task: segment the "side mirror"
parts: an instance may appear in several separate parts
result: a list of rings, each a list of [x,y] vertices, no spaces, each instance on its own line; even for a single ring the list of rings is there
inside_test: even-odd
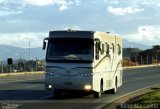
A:
[[[46,48],[46,42],[43,42],[43,48],[41,49],[45,50]]]
[[[44,41],[48,40],[48,38],[44,38],[43,43],[43,48],[41,49],[45,50],[46,48],[46,42]]]

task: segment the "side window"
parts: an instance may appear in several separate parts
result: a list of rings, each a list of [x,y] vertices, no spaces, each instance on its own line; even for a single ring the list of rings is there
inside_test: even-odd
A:
[[[115,52],[115,48],[114,44],[112,44],[113,54]]]
[[[109,44],[107,42],[106,45],[106,52],[105,50],[106,54],[109,54],[110,48]]]
[[[118,53],[120,56],[121,52],[121,47],[118,43]]]
[[[101,43],[101,54],[104,54],[105,48],[103,43]]]

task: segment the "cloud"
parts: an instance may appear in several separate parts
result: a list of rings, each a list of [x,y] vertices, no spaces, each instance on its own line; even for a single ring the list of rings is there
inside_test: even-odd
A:
[[[152,5],[156,6],[160,6],[160,1],[158,0],[141,0],[141,2],[138,1],[140,0],[135,0],[137,4],[138,3],[143,5],[154,6]]]
[[[55,0],[54,3],[58,5],[59,5],[59,11],[62,11],[70,8],[70,6],[74,4],[73,1],[59,0]]]
[[[130,7],[123,8],[117,7],[115,8],[111,6],[108,6],[107,9],[107,11],[117,16],[119,15],[123,15],[137,13],[143,11],[145,10],[143,9],[136,8]]]
[[[0,16],[5,16],[10,15],[21,14],[24,12],[20,11],[13,11],[7,10],[9,11],[2,11],[4,10],[0,11]]]
[[[24,4],[29,5],[42,6],[50,5],[54,4],[54,0],[23,0]]]
[[[15,19],[7,19],[6,21],[7,23],[11,23],[12,24],[21,22],[21,20]]]
[[[139,5],[139,4],[148,5],[153,5],[160,6],[160,0],[102,0],[106,3],[107,2],[109,4],[121,4],[119,3],[123,4],[121,3],[126,4],[124,3],[131,5],[136,5],[134,4]]]
[[[63,10],[67,9],[70,5],[79,5],[80,1],[81,0],[22,0],[23,2],[22,3],[26,5],[42,6],[53,5],[59,5],[60,6],[59,9],[60,11]]]
[[[67,5],[63,5],[58,9],[61,11],[65,10],[69,8]]]
[[[76,5],[77,7],[80,3],[80,0],[54,0],[54,4],[59,5],[59,9],[57,10],[62,11],[72,8],[71,7],[71,6]]]
[[[127,39],[132,40],[136,42],[142,43],[148,45],[157,45],[155,44],[159,45],[160,43],[160,25],[155,25],[157,26],[139,26],[137,32],[133,34],[127,34],[126,37]]]
[[[30,41],[32,49],[34,47],[42,47],[42,44],[43,38],[48,36],[48,33],[33,33],[29,32],[27,33],[0,33],[0,44],[15,46],[17,47],[28,48],[29,44],[29,40]]]
[[[118,4],[120,2],[117,0],[103,0],[103,1],[108,3],[111,4]]]
[[[13,1],[9,0],[11,1],[7,0],[0,0],[0,16],[4,16],[13,15],[22,14],[23,12],[24,11],[20,10],[20,6],[19,3],[15,2],[15,0],[14,1],[12,0]]]
[[[76,5],[77,7],[80,3],[80,0],[0,0],[0,16],[6,16],[11,15],[22,14],[25,7],[26,9],[26,7],[29,8],[26,6],[35,6],[42,7],[47,6],[56,5],[58,6],[58,10],[61,11],[63,11],[69,9],[73,6]]]
[[[83,30],[82,27],[81,27],[77,25],[78,26],[66,26],[61,30],[69,30],[67,29],[76,30]]]
[[[23,13],[23,11],[15,9],[16,8],[10,8],[13,7],[9,4],[6,4],[9,2],[4,2],[1,0],[0,3],[0,7],[1,5],[0,10],[0,16],[14,15],[21,14]]]

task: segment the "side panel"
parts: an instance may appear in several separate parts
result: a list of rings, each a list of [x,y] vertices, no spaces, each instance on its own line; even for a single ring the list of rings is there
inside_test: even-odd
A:
[[[117,78],[117,87],[120,87],[122,84],[122,79],[123,73],[122,69],[122,39],[119,37],[115,37],[117,36],[110,35],[103,33],[98,33],[94,35],[96,36],[95,37],[99,38],[100,42],[104,44],[109,44],[109,54],[105,53],[107,52],[105,50],[103,54],[99,53],[100,57],[99,60],[96,60],[95,58],[94,62],[95,66],[93,80],[93,90],[99,92],[100,90],[101,84],[103,84],[103,91],[110,90],[108,89],[113,89],[115,86],[115,82]],[[121,51],[121,52],[119,52],[119,48]]]
[[[93,90],[99,92],[100,90],[100,86],[103,82],[103,91],[108,90],[111,84],[110,85],[111,72],[110,61],[109,57],[106,57],[98,64],[97,65],[95,68],[93,78]]]

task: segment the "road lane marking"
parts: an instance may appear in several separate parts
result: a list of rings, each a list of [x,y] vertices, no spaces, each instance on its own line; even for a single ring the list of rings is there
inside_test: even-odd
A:
[[[35,85],[31,86],[27,86],[24,88],[31,88],[38,87],[38,85]]]
[[[32,74],[44,74],[44,71],[40,72],[42,71],[38,72],[25,72],[21,73],[23,72],[19,73],[21,72],[17,73],[19,72],[15,73],[6,73],[0,74],[0,77],[7,76],[15,76],[19,75]]]
[[[40,100],[48,98],[53,97],[53,95],[50,95],[42,97],[41,96]]]
[[[1,82],[0,84],[4,84],[11,83],[20,82],[33,80],[42,80],[40,79],[27,79],[25,80],[19,80],[7,82]]]

